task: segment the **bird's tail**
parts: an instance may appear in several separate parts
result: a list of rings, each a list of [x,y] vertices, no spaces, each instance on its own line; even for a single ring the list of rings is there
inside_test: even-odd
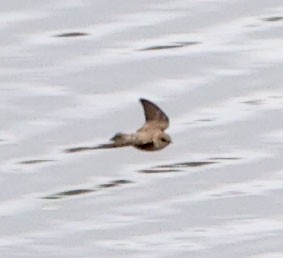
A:
[[[97,149],[105,149],[109,148],[124,147],[131,145],[131,135],[121,133],[117,133],[110,139],[112,142],[113,143],[102,144],[97,146]]]
[[[131,142],[132,136],[129,134],[116,133],[110,140],[112,141],[111,143],[101,144],[96,146],[86,147],[78,147],[67,149],[66,148],[65,152],[69,153],[86,151],[98,149],[107,149],[112,148],[123,147],[131,145]]]

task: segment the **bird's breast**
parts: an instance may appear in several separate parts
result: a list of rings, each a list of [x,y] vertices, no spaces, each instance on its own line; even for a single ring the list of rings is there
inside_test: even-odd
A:
[[[154,142],[152,142],[154,141],[142,144],[138,144],[134,145],[134,147],[140,150],[148,151],[152,151],[156,150]]]

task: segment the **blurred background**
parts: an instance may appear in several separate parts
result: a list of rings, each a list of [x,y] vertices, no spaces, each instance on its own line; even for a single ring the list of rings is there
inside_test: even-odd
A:
[[[29,1],[12,0],[1,3],[0,16],[0,257],[18,258],[81,257],[117,257],[242,258],[277,258],[283,256],[283,144],[283,2],[279,0],[199,0],[127,1],[123,0]],[[116,132],[132,132],[144,123],[143,111],[139,101],[140,96],[158,104],[168,115],[171,123],[168,131],[174,143],[162,151],[149,153],[130,148],[65,153],[66,148],[88,147],[107,142]]]

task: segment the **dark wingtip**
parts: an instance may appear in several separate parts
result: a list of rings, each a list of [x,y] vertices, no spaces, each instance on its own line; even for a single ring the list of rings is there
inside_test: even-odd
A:
[[[139,99],[142,104],[145,103],[149,103],[153,104],[153,102],[148,100],[149,99],[141,98]]]
[[[119,132],[120,133],[117,133],[109,140],[113,141],[117,141],[118,139],[122,139],[120,138],[124,135],[123,134]]]

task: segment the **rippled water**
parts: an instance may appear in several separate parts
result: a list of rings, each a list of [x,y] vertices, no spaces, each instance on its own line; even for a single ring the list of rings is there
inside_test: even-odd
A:
[[[283,84],[283,4],[281,0],[265,0],[141,1],[27,1],[13,0],[1,5],[0,28],[0,113],[0,187],[0,249],[1,257],[172,257],[224,257],[280,258],[283,254]],[[142,109],[138,101],[141,96],[156,102],[171,117],[171,125],[168,131],[175,143],[160,152],[148,153],[129,148],[109,150],[92,150],[88,148],[106,141],[117,132],[132,132],[143,123]],[[88,151],[66,153],[66,149],[78,147]]]

